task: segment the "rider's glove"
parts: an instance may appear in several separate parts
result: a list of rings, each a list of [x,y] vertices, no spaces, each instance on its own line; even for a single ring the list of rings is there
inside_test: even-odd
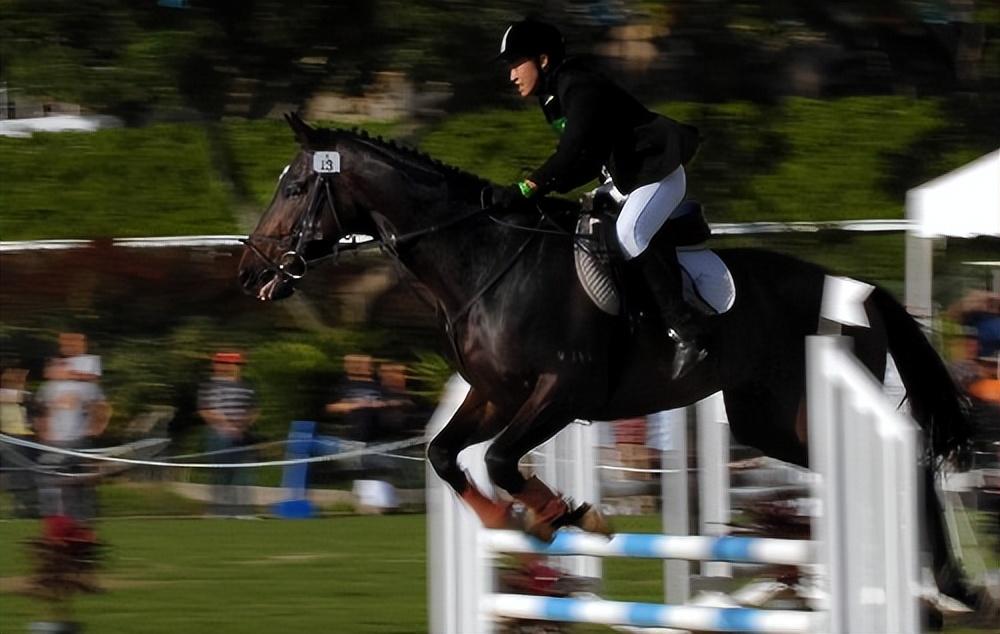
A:
[[[512,185],[494,190],[493,195],[493,203],[495,207],[508,208],[513,206],[520,202],[533,197],[537,187],[534,183],[528,180],[523,180]]]

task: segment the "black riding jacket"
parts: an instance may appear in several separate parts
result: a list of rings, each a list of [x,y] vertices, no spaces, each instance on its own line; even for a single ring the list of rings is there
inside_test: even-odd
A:
[[[529,179],[537,184],[539,195],[552,191],[567,192],[598,177],[603,166],[607,168],[616,187],[626,195],[640,186],[661,180],[693,156],[698,144],[698,133],[696,128],[650,111],[615,83],[587,67],[579,60],[570,58],[544,74],[539,100],[548,122],[562,135],[557,150]]]

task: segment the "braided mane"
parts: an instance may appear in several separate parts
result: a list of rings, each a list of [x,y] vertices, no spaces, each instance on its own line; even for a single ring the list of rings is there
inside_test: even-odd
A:
[[[318,128],[314,130],[319,141],[332,143],[337,137],[350,139],[386,155],[393,161],[403,163],[410,167],[452,180],[460,181],[465,185],[479,187],[489,184],[487,179],[445,163],[417,149],[380,136],[374,136],[362,129],[355,128],[350,130],[339,128],[334,129]]]

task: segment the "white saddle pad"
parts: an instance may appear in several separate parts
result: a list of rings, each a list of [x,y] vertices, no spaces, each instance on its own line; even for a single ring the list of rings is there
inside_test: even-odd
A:
[[[736,290],[732,275],[721,258],[708,248],[678,249],[678,260],[684,271],[685,300],[709,314],[722,314],[731,309],[735,302]]]

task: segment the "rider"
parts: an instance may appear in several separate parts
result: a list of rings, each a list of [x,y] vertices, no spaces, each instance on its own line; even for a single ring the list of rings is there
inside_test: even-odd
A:
[[[494,192],[493,204],[505,207],[555,191],[567,192],[604,174],[625,200],[615,226],[622,257],[639,264],[676,349],[673,367],[673,379],[684,375],[706,354],[698,341],[701,333],[693,309],[681,300],[682,279],[674,248],[647,249],[654,236],[685,196],[686,178],[683,165],[691,159],[699,142],[696,128],[649,111],[621,87],[586,66],[578,59],[565,57],[563,37],[555,26],[528,18],[510,25],[503,34],[497,59],[509,66],[510,80],[523,98],[536,95],[548,122],[561,137],[556,152],[528,178]]]

